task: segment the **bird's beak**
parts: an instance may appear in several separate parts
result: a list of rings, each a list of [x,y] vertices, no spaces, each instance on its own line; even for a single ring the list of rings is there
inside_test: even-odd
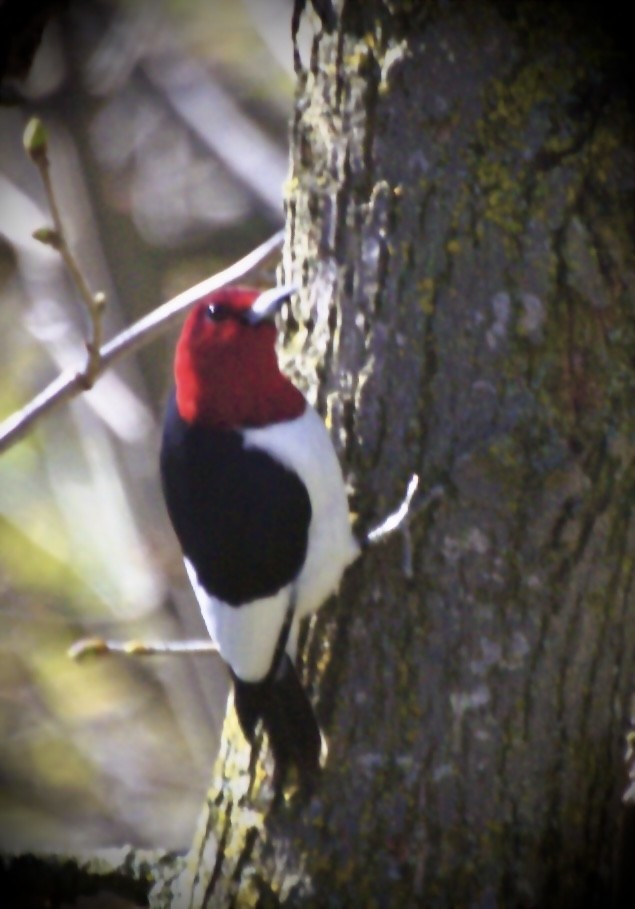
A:
[[[265,320],[272,320],[284,302],[288,300],[299,289],[297,285],[293,284],[286,284],[279,287],[272,288],[259,295],[250,309],[245,315],[246,320],[252,325],[256,325]]]

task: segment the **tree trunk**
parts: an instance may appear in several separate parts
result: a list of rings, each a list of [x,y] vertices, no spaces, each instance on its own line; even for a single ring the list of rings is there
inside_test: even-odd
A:
[[[411,520],[411,566],[400,538],[370,552],[349,572],[338,599],[311,624],[303,651],[304,674],[331,746],[321,784],[308,804],[295,797],[274,805],[263,765],[253,766],[231,710],[198,840],[172,906],[258,906],[471,907],[595,907],[608,905],[621,808],[622,755],[633,682],[635,631],[633,494],[635,485],[632,120],[613,41],[573,5],[348,0],[333,33],[319,32],[300,78],[293,128],[293,172],[289,183],[286,276],[301,277],[305,288],[286,349],[292,372],[318,395],[354,490],[353,504],[364,527],[397,504],[412,473],[420,474],[424,488],[442,482],[445,496]]]

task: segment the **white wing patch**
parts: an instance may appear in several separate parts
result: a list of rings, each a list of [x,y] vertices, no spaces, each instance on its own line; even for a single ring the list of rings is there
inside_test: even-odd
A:
[[[261,680],[270,669],[281,629],[285,618],[291,587],[287,586],[274,595],[238,607],[229,605],[207,593],[198,580],[195,568],[188,560],[184,559],[186,570],[197,600],[210,637],[216,644],[223,659],[228,663],[239,678],[248,682]]]
[[[309,493],[313,512],[310,526],[306,561],[296,582],[297,602],[297,614],[301,617],[319,608],[338,586],[344,571],[359,554],[359,547],[351,531],[347,499],[340,465],[324,423],[308,403],[305,412],[295,420],[275,424],[268,427],[244,430],[245,445],[259,448],[271,454],[277,460],[295,471],[305,484]]]

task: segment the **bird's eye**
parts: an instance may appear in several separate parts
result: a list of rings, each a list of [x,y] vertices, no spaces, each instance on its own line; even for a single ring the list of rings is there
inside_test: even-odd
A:
[[[210,304],[207,308],[206,312],[209,319],[214,322],[220,322],[228,319],[232,316],[229,308],[221,304]]]

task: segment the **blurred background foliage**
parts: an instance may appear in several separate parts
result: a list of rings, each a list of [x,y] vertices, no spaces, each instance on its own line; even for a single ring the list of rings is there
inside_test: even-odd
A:
[[[0,457],[0,849],[63,849],[128,842],[174,848],[187,847],[214,760],[227,691],[224,668],[212,657],[102,658],[76,664],[67,657],[68,646],[85,635],[162,640],[205,634],[160,497],[157,464],[162,406],[171,381],[172,333],[107,374],[90,393],[44,419],[33,434]],[[290,0],[95,0],[66,4],[62,14],[50,22],[27,79],[16,87],[22,103],[0,108],[0,419],[23,405],[66,366],[83,363],[86,322],[83,307],[55,252],[32,239],[33,230],[51,223],[37,171],[21,148],[27,119],[37,113],[49,128],[52,173],[69,239],[92,288],[107,293],[106,338],[172,295],[233,261],[280,226],[293,86]]]

